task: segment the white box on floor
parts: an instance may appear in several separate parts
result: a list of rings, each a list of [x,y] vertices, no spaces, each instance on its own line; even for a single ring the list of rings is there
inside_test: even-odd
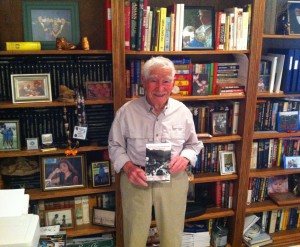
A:
[[[6,217],[0,217],[0,247],[37,247],[39,242],[40,235],[39,216],[31,214],[26,214],[26,215]]]

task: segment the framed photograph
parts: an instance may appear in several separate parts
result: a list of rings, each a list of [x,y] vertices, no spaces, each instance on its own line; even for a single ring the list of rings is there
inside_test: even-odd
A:
[[[91,100],[98,99],[103,99],[112,97],[112,82],[110,81],[89,81],[87,82],[86,83],[86,98]]]
[[[115,227],[115,211],[101,209],[99,208],[93,208],[93,224],[96,225],[104,226]]]
[[[60,229],[65,230],[63,229],[73,228],[74,226],[74,216],[73,209],[71,208],[62,208],[64,209],[49,210],[45,211],[46,226],[60,225]]]
[[[111,185],[111,181],[110,162],[108,161],[100,161],[98,162],[93,162],[91,163],[92,175],[92,183],[93,187],[107,186]]]
[[[51,102],[52,100],[51,84],[50,73],[44,74],[11,74],[11,81],[12,95],[13,103],[22,103],[45,102]]]
[[[27,151],[28,150],[38,150],[39,148],[38,142],[38,138],[26,138]]]
[[[277,116],[277,131],[280,132],[295,131],[299,129],[299,112],[297,111],[287,111],[285,112],[279,112]]]
[[[85,159],[84,155],[79,155],[70,157],[66,156],[59,156],[41,157],[42,173],[42,187],[44,191],[65,189],[80,188],[85,187],[85,174],[86,176],[85,169]]]
[[[21,149],[20,144],[20,133],[19,120],[0,120],[0,151],[14,151],[19,150]]]
[[[220,174],[223,175],[229,174],[236,173],[236,167],[235,152],[233,151],[219,151],[219,156],[220,170]]]
[[[267,190],[268,194],[275,193],[285,193],[289,191],[288,184],[288,176],[286,175],[276,175],[278,176],[269,177],[268,180],[268,186]]]
[[[215,40],[215,33],[214,29],[215,25],[214,23],[215,17],[215,12],[213,7],[191,6],[184,6],[184,24],[182,32],[182,49],[187,50],[194,49],[192,50],[205,49],[214,49]]]
[[[284,169],[295,169],[300,168],[300,156],[284,156]]]
[[[228,112],[212,112],[212,135],[214,136],[218,136],[227,135],[228,133]]]
[[[287,9],[288,21],[288,34],[293,35],[299,35],[300,33],[300,1],[287,1],[287,5],[288,5]]]
[[[24,36],[25,41],[37,41],[42,43],[42,49],[56,49],[56,38],[63,37],[69,42],[75,44],[79,43],[80,39],[78,6],[78,2],[65,2],[61,1],[51,2],[45,2],[23,1],[23,14]]]

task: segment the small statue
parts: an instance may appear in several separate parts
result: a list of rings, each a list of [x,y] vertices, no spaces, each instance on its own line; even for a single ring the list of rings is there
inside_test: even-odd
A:
[[[76,45],[72,44],[68,42],[67,41],[64,37],[60,37],[62,38],[56,38],[56,49],[59,50],[72,50],[76,49]]]
[[[74,90],[69,89],[68,87],[64,85],[60,85],[59,88],[59,96],[58,101],[63,102],[74,102],[74,98],[75,94]]]
[[[81,42],[81,48],[84,50],[90,50],[89,42],[87,37],[82,37]]]

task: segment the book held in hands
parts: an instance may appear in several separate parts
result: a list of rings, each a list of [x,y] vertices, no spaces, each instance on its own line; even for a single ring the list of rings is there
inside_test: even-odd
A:
[[[145,169],[147,180],[147,181],[156,182],[154,181],[162,182],[166,182],[170,181],[169,163],[171,159],[171,144],[169,143],[148,143],[150,144],[146,144],[146,160]]]

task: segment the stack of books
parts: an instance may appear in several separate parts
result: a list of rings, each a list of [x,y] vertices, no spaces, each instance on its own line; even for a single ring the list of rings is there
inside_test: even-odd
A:
[[[209,247],[210,245],[210,235],[207,227],[205,223],[196,223],[190,224],[185,224],[182,240],[182,247],[188,247],[192,246],[197,247]]]

